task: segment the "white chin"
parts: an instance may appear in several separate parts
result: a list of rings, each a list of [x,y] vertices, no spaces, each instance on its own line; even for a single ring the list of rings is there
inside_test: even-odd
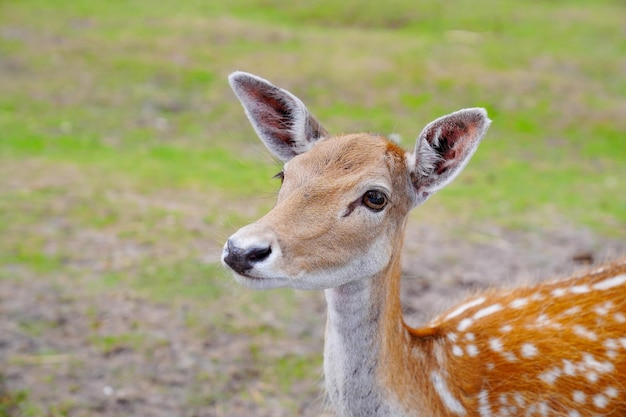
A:
[[[264,290],[280,288],[288,287],[289,283],[287,279],[271,278],[258,278],[250,276],[246,276],[235,273],[233,273],[235,280],[240,284],[249,288],[257,290]]]

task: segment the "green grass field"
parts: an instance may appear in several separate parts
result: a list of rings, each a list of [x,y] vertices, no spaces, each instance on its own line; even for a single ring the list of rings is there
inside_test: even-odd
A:
[[[395,0],[385,2],[261,0],[203,1],[144,0],[86,1],[19,0],[0,3],[0,281],[43,280],[75,287],[88,294],[128,292],[155,302],[199,306],[214,312],[235,308],[219,298],[236,290],[218,264],[220,246],[229,234],[271,207],[278,183],[270,178],[280,169],[257,140],[225,80],[233,70],[251,71],[299,95],[330,132],[372,131],[399,134],[408,149],[423,126],[432,119],[464,107],[486,106],[494,125],[463,175],[415,214],[417,220],[462,229],[486,223],[513,229],[554,230],[565,224],[591,229],[595,234],[626,240],[626,8],[620,0],[503,2],[488,0],[447,2]],[[288,320],[298,300],[292,292],[279,292],[276,298],[245,293],[249,303],[281,304],[276,320]],[[22,390],[13,397],[0,397],[0,417],[21,408],[23,415],[37,415],[46,406],[30,402]],[[319,366],[319,357],[308,362],[286,356],[272,363],[279,369],[296,369],[296,378],[309,379]],[[250,332],[249,322],[225,324],[214,314],[211,322],[224,332]],[[106,350],[118,341],[101,335],[92,337],[95,346]],[[199,311],[191,315],[190,326],[197,326]],[[275,389],[286,391],[289,379]],[[133,347],[145,343],[132,337]]]

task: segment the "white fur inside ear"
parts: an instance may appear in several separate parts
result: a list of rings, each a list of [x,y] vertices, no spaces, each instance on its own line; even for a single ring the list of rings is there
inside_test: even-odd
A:
[[[437,163],[441,162],[442,158],[425,139],[420,139],[420,143],[419,143],[416,151],[417,155],[413,154],[415,161],[414,171],[421,177],[427,177],[433,174]]]
[[[405,159],[408,171],[415,173],[419,176],[427,176],[428,172],[423,169],[418,168],[417,164],[418,159],[416,156],[416,151],[405,153]],[[411,186],[415,192],[413,200],[413,208],[422,204],[427,200],[430,195],[430,193],[420,191],[414,188],[412,183]],[[431,173],[434,168],[434,162],[431,168],[430,167]]]
[[[307,120],[310,117],[307,109],[303,102],[289,92],[285,91],[285,93],[289,94],[293,100],[294,107],[294,111],[292,115],[293,119],[293,125],[290,131],[294,138],[292,146],[293,151],[297,154],[303,153],[311,149],[311,148],[319,137],[311,137],[315,132],[309,132]]]

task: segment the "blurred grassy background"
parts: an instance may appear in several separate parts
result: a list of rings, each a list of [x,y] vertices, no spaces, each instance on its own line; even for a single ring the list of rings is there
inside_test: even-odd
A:
[[[225,79],[233,69],[254,72],[299,95],[330,132],[369,131],[401,134],[407,149],[427,121],[463,107],[486,106],[494,125],[464,174],[417,213],[420,221],[459,227],[492,222],[506,228],[552,229],[565,223],[592,229],[597,234],[626,239],[626,6],[619,0],[522,1],[464,0],[450,2],[394,0],[384,2],[260,0],[205,1],[141,0],[87,1],[7,0],[0,4],[0,280],[44,279],[94,292],[129,291],[158,302],[197,304],[215,314],[236,307],[220,304],[220,297],[233,290],[218,263],[220,246],[229,233],[271,207],[277,184],[269,179],[279,169],[255,137]],[[250,302],[277,304],[277,300],[241,291]],[[294,294],[280,291],[279,302],[294,307]],[[250,331],[231,324],[229,332]],[[290,318],[287,306],[277,319]]]

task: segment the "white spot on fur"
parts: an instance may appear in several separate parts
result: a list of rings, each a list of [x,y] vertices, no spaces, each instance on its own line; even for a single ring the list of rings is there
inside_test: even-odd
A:
[[[565,375],[572,376],[576,373],[576,366],[571,361],[563,359],[563,371]]]
[[[458,338],[458,337],[456,333],[448,333],[447,338],[452,342],[456,342]]]
[[[467,310],[473,307],[477,306],[481,304],[485,301],[485,297],[481,297],[479,298],[471,301],[460,306],[452,312],[447,315],[444,320],[448,320],[457,316],[458,316]]]
[[[567,290],[563,288],[556,288],[550,293],[555,297],[560,297],[565,295],[566,293],[567,295]]]
[[[561,314],[564,316],[569,316],[574,315],[580,312],[581,311],[581,307],[580,306],[576,306],[566,310]]]
[[[488,395],[489,395],[488,391],[484,390],[482,390],[478,395],[479,408],[478,410],[481,417],[491,417],[492,413],[491,412],[491,407],[489,403],[489,400]]]
[[[573,333],[581,337],[586,338],[590,340],[595,341],[598,339],[597,335],[593,332],[585,328],[584,326],[580,325],[575,325],[572,327]]]
[[[475,357],[476,356],[479,354],[479,351],[476,345],[472,344],[468,345],[467,344],[466,350],[469,356]]]
[[[514,398],[516,402],[519,407],[523,407],[525,404],[524,396],[520,393],[515,393],[514,396]]]
[[[463,351],[461,347],[457,345],[453,345],[452,349],[452,353],[456,356],[461,357],[463,356]]]
[[[538,350],[536,346],[530,343],[524,343],[521,348],[521,355],[526,358],[531,358],[537,355],[538,354]]]
[[[556,380],[561,376],[562,372],[564,372],[560,369],[562,368],[554,367],[546,371],[539,375],[539,378],[543,381],[550,385],[553,385]]]
[[[598,408],[604,408],[608,405],[608,401],[607,397],[601,394],[598,394],[593,397],[593,404]]]
[[[486,307],[476,312],[473,317],[476,320],[487,316],[502,310],[503,307],[499,304],[495,304],[488,307]]]
[[[552,322],[546,314],[542,314],[536,319],[537,326],[546,326],[550,324]]]
[[[499,397],[499,402],[501,406],[498,413],[496,415],[499,417],[507,417],[511,416],[511,412],[514,412],[515,407],[508,407],[509,403],[508,397],[507,394],[501,394]]]
[[[623,285],[626,281],[626,274],[620,274],[622,275],[615,276],[604,280],[592,285],[593,289],[600,290],[606,290],[618,286]]]
[[[570,288],[570,292],[573,294],[582,294],[587,293],[591,291],[590,287],[587,285],[577,285],[579,286],[574,286]]]
[[[553,328],[551,329],[559,330],[563,328],[563,325],[557,322],[552,321],[546,314],[540,314],[535,321],[535,324],[528,324],[524,326],[529,329],[548,327],[546,328]]]
[[[511,331],[512,331],[513,327],[509,324],[508,324],[501,327],[500,330],[503,333],[507,333]]]
[[[465,415],[466,411],[462,404],[452,394],[449,390],[447,386],[446,382],[439,373],[433,372],[431,375],[431,380],[435,389],[443,403],[449,410],[457,414],[461,415]]]
[[[459,324],[457,328],[457,330],[462,331],[466,330],[473,322],[473,320],[469,318],[464,318]]]
[[[515,300],[514,300],[510,303],[510,307],[518,309],[528,304],[528,298],[520,298]]]
[[[590,371],[586,373],[585,376],[588,381],[592,383],[596,383],[598,381],[599,377],[598,373],[594,371]]]
[[[605,393],[608,397],[612,398],[616,398],[618,395],[618,391],[616,388],[612,387],[608,387],[605,391]]]
[[[540,301],[544,299],[546,297],[540,293],[534,293],[530,298],[531,301]]]
[[[620,313],[615,313],[614,316],[613,315],[615,321],[621,324],[626,323],[626,317],[624,314]]]
[[[613,303],[609,301],[606,302],[597,306],[594,310],[598,316],[604,316],[606,315],[610,312],[613,307]]]
[[[586,401],[586,395],[584,392],[577,390],[576,389],[573,393],[573,400],[580,404],[584,404]]]
[[[503,347],[502,344],[502,340],[495,338],[491,338],[493,339],[489,339],[489,345],[494,352],[502,352]]]
[[[581,414],[576,410],[569,410],[567,417],[581,417]]]
[[[465,335],[466,340],[471,341],[475,341],[475,336],[474,334],[470,332]]]
[[[493,338],[489,340],[489,342],[490,348],[495,352],[502,352],[503,348],[502,342],[500,339],[496,338]]]
[[[611,362],[604,361],[604,362],[597,361],[591,354],[585,354],[583,357],[584,363],[587,367],[600,373],[608,373],[614,371],[615,367]]]

